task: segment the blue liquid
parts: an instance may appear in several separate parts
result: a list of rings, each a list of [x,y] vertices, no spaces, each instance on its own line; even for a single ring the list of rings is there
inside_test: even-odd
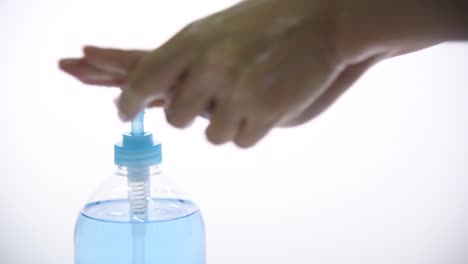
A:
[[[75,264],[134,264],[134,237],[131,229],[144,230],[144,261],[137,264],[205,264],[205,236],[203,220],[197,206],[192,202],[184,200],[159,199],[150,201],[147,220],[142,223],[131,218],[128,201],[123,200],[99,202],[87,205],[79,216],[75,232]]]

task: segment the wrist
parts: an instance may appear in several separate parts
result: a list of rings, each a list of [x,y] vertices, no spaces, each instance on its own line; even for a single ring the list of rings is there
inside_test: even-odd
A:
[[[451,40],[468,40],[468,0],[345,0],[341,0],[341,6],[338,10],[337,27],[337,44],[342,51],[344,59],[350,61],[357,60],[361,57],[383,53],[396,54],[416,46],[425,46]]]

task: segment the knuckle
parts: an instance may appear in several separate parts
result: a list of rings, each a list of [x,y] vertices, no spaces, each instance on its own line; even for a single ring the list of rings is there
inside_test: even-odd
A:
[[[211,29],[207,28],[206,18],[203,19],[200,19],[190,23],[186,25],[183,29],[179,31],[174,38],[175,39],[179,39],[190,40],[194,45],[198,45],[202,48],[201,44],[206,42],[203,40],[206,40],[210,39],[210,30]]]
[[[193,37],[199,32],[198,27],[196,24],[198,22],[192,22],[183,27],[173,38],[173,40],[179,40]]]
[[[202,62],[205,69],[211,72],[225,76],[234,76],[240,71],[242,62],[240,58],[235,51],[231,51],[222,44],[216,44],[205,52],[204,57]]]
[[[173,103],[176,107],[180,107],[196,105],[200,100],[204,100],[212,95],[213,92],[207,88],[207,82],[205,77],[201,74],[195,78],[198,79],[191,82],[186,83],[178,92],[177,89],[174,95]]]
[[[265,123],[269,123],[273,120],[279,116],[281,116],[285,111],[286,106],[284,104],[281,99],[279,100],[267,98],[262,99],[264,100],[259,100],[258,104],[255,105],[255,109],[254,111],[256,115],[257,119],[262,120],[264,124]]]
[[[238,63],[233,60],[228,59],[224,59],[219,57],[217,58],[207,58],[205,62],[203,67],[206,72],[205,74],[206,74],[208,78],[215,78],[213,77],[222,78],[227,78],[231,80],[234,79],[237,73],[239,68]]]
[[[237,127],[234,122],[227,122],[220,120],[219,119],[219,115],[217,119],[218,120],[211,120],[210,124],[206,130],[206,135],[208,140],[212,143],[216,145],[220,145],[226,143],[230,141],[234,138]]]
[[[234,140],[234,142],[238,147],[243,148],[249,148],[253,146],[259,142],[263,138],[267,135],[273,126],[273,124],[265,120],[265,118],[257,116],[250,116],[244,124],[243,128]]]
[[[261,76],[250,72],[246,72],[240,74],[239,78],[235,81],[235,88],[233,92],[233,100],[241,102],[251,102],[249,103],[255,102],[262,101],[264,97],[269,95],[270,92],[267,86],[264,85],[261,81]]]
[[[171,103],[171,108],[175,109],[179,109],[185,107],[190,104],[191,104],[194,99],[191,95],[190,97],[190,92],[184,91],[179,91],[181,92],[176,92],[173,96]]]
[[[256,142],[248,140],[241,138],[236,138],[234,141],[235,145],[239,147],[239,148],[246,149],[252,147]]]
[[[206,137],[208,140],[210,142],[216,145],[220,145],[220,144],[224,143],[221,137],[221,134],[216,127],[216,123],[215,125],[212,121],[211,123],[208,127],[205,132]]]
[[[225,143],[225,141],[218,132],[213,129],[209,127],[206,131],[206,136],[209,142],[210,142],[215,145],[220,145]]]
[[[134,94],[136,95],[143,96],[147,94],[151,91],[151,87],[146,79],[143,74],[135,74],[130,77],[127,83],[123,89],[126,90],[130,91]]]
[[[166,111],[166,119],[169,124],[177,128],[185,128],[189,123],[190,125],[190,120],[185,116],[181,114],[178,114],[172,111]]]
[[[187,24],[179,33],[179,34],[184,35],[190,35],[195,33],[200,32],[203,23],[203,19],[199,19],[199,20],[194,21]]]

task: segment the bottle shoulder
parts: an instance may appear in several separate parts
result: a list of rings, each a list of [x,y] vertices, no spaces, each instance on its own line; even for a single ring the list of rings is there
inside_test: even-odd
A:
[[[129,200],[129,192],[136,188],[134,184],[129,177],[115,174],[107,178],[102,182],[87,202],[87,204],[92,204],[98,202],[108,201]],[[149,198],[155,200],[163,199],[174,200],[181,200],[194,202],[191,197],[165,173],[161,171],[148,177],[147,182],[149,186]]]
[[[85,217],[100,221],[125,223],[132,222],[155,222],[170,221],[189,216],[198,213],[199,209],[196,203],[189,200],[179,199],[164,199],[159,198],[155,199],[149,199],[147,213],[145,219],[136,219],[132,217],[129,201],[125,199],[117,200],[100,201],[87,204],[81,211],[81,215]]]

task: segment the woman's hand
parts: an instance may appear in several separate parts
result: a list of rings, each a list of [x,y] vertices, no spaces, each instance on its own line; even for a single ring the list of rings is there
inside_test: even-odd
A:
[[[356,80],[371,66],[382,59],[412,50],[408,45],[403,48],[385,47],[367,45],[365,38],[348,37],[347,27],[351,27],[343,19],[347,17],[343,6],[337,0],[327,1],[293,0],[250,0],[193,23],[188,26],[159,48],[152,51],[122,50],[88,47],[84,49],[84,57],[79,59],[66,59],[61,61],[61,68],[88,84],[122,87],[122,93],[117,102],[121,118],[128,121],[145,107],[164,105],[168,122],[176,127],[181,128],[190,124],[197,115],[205,115],[211,120],[206,132],[211,143],[220,144],[232,141],[241,147],[249,147],[255,144],[274,127],[299,125],[310,120],[326,109]],[[417,44],[414,50],[427,45]]]

